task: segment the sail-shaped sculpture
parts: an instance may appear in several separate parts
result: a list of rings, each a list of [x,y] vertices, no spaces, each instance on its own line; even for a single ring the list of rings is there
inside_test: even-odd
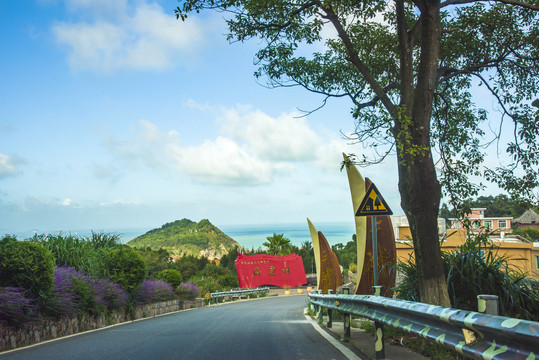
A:
[[[367,219],[364,217],[355,216],[356,212],[365,196],[366,190],[365,183],[363,178],[355,166],[351,162],[348,156],[343,153],[345,167],[347,172],[350,189],[351,193],[354,217],[355,218],[356,234],[357,258],[357,275],[358,283],[354,292],[357,293],[359,281],[362,277],[364,267],[366,250]]]
[[[339,263],[336,254],[331,249],[325,236],[320,231],[318,233],[320,248],[320,262],[321,266],[319,278],[320,278],[320,286],[319,288],[323,294],[328,294],[328,290],[332,290],[335,295],[338,287],[342,286],[342,275]]]
[[[308,217],[307,220],[313,245],[313,250],[314,254],[316,271],[317,277],[317,289],[320,289],[320,269],[321,271],[320,264],[320,250],[318,233],[315,227],[309,219]]]

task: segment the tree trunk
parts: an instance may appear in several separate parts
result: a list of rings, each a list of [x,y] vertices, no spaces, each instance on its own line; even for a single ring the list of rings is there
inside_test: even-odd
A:
[[[441,187],[436,177],[436,172],[430,151],[426,151],[419,154],[408,154],[405,146],[399,155],[399,189],[401,196],[401,205],[408,219],[413,240],[419,279],[419,290],[421,302],[450,307],[450,303],[446,283],[446,277],[442,264],[437,222],[438,213],[441,194]]]
[[[410,67],[409,71],[401,68],[402,92],[400,111],[396,116],[394,133],[397,145],[399,177],[399,189],[401,196],[401,205],[408,219],[414,244],[415,256],[418,273],[420,298],[422,302],[450,307],[450,303],[441,256],[437,220],[441,195],[441,187],[438,181],[430,147],[430,125],[439,54],[440,32],[439,1],[435,0],[421,2],[422,21],[421,26],[421,53],[415,90],[410,83],[410,77],[405,75],[411,72],[411,61],[401,61],[401,67]],[[408,38],[404,37],[401,41],[401,57],[410,57],[412,52],[408,49],[409,43],[402,43]]]

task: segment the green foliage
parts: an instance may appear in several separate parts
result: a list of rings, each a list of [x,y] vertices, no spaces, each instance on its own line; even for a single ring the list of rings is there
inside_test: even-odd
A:
[[[4,237],[0,243],[0,286],[5,287],[20,287],[28,291],[28,297],[35,299],[49,295],[53,284],[54,268],[53,257],[49,251],[39,244],[25,241],[15,241],[14,237]]]
[[[407,262],[399,261],[396,265],[397,273],[402,275],[403,279],[397,283],[393,290],[397,293],[397,298],[411,301],[420,302],[419,289],[419,281],[417,269],[416,264],[413,258],[411,253]]]
[[[202,250],[212,250],[221,255],[234,248],[239,247],[239,244],[212,224],[206,219],[202,220],[198,223],[192,221],[188,219],[184,219],[165,224],[160,228],[154,229],[128,242],[129,246],[145,249],[149,247],[153,250],[157,250],[164,249],[170,253],[185,254],[198,256]]]
[[[191,255],[184,255],[173,264],[172,267],[177,270],[181,273],[183,278],[187,281],[189,279],[198,272],[204,269],[209,262],[206,257],[198,257]]]
[[[226,289],[220,284],[218,279],[213,277],[199,275],[191,277],[190,282],[197,286],[200,290],[201,294],[216,292]]]
[[[236,273],[236,269],[235,262],[238,256],[239,248],[234,248],[236,249],[230,249],[228,253],[222,256],[218,265],[228,270],[229,271]]]
[[[118,234],[111,233],[97,232],[91,231],[91,236],[85,238],[86,241],[92,245],[96,249],[102,248],[107,249],[113,248],[120,245],[120,235]]]
[[[174,288],[178,287],[182,281],[183,280],[181,275],[179,271],[174,269],[165,269],[160,272],[157,277],[159,280],[163,280],[167,282]]]
[[[332,245],[332,249],[335,253],[338,259],[339,263],[343,268],[348,269],[351,264],[357,264],[357,251],[356,238],[354,233],[353,240],[348,242],[346,245],[338,244]]]
[[[497,248],[489,241],[487,233],[478,234],[470,233],[468,238],[464,244],[458,247],[456,251],[442,253],[448,288],[452,307],[465,310],[477,311],[477,295],[484,294],[495,295],[499,297],[499,310],[501,315],[535,321],[539,320],[539,282],[509,267],[507,256],[497,254]],[[398,298],[419,302],[418,283],[416,266],[411,256],[409,262],[400,262],[396,267],[405,277],[395,288]]]
[[[124,290],[130,294],[131,294],[139,288],[146,276],[146,266],[142,257],[138,252],[131,248],[126,246],[119,248],[110,250],[107,255],[106,260],[107,269],[111,279],[121,285]]]
[[[310,274],[316,272],[315,266],[314,255],[314,250],[310,241],[306,241],[302,243],[300,248],[293,249],[293,252],[302,257],[304,268],[305,274]]]
[[[160,272],[173,266],[171,257],[167,250],[163,249],[155,250],[149,247],[143,249],[135,249],[143,258],[146,264],[148,273],[148,279],[157,279]]]
[[[449,218],[456,218],[457,216],[456,212],[455,211],[451,212],[449,209],[448,205],[445,203],[443,203],[440,208],[438,217],[441,218],[443,218],[446,222],[447,225],[449,222]]]
[[[271,236],[266,237],[267,241],[261,244],[267,248],[267,253],[271,255],[280,256],[291,254],[290,239],[284,237],[284,234],[277,234],[275,233]]]
[[[501,194],[496,196],[481,196],[474,200],[468,199],[464,204],[464,208],[486,208],[488,217],[511,217],[516,218],[523,214],[527,210],[528,206],[520,201],[509,198],[506,194]]]
[[[61,234],[55,235],[47,235],[43,234],[34,236],[31,241],[38,243],[46,248],[52,253],[57,266],[61,266],[72,267],[97,277],[108,277],[107,267],[105,263],[106,255],[109,249],[119,246],[119,235],[92,232],[92,236],[85,238],[69,235],[65,236]]]
[[[513,229],[512,234],[517,235],[519,235],[532,242],[539,242],[539,230],[529,228],[523,229],[516,228],[518,229]]]

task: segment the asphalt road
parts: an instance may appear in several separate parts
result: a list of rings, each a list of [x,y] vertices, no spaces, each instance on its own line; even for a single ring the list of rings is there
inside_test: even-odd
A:
[[[55,341],[7,353],[0,354],[0,360],[16,359],[27,360],[40,360],[53,359],[57,360],[108,359],[134,360],[141,359],[333,359],[348,359],[324,338],[303,315],[307,296],[280,296],[253,301],[244,301],[171,314],[141,321],[133,322]]]

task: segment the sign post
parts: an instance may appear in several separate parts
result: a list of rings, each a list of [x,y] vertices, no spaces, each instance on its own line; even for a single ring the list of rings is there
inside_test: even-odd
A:
[[[372,238],[373,260],[373,285],[378,287],[378,253],[377,230],[377,226],[376,215],[392,215],[393,213],[374,184],[373,182],[369,187],[356,213],[356,216],[371,216],[372,228]]]
[[[373,262],[373,284],[374,294],[380,296],[381,294],[381,288],[378,284],[378,248],[377,233],[378,231],[376,217],[378,215],[392,215],[393,213],[373,183],[369,187],[365,194],[365,196],[356,213],[356,216],[371,216],[372,228],[372,240]],[[376,341],[375,343],[376,359],[385,359],[385,350],[383,336],[384,332],[382,323],[375,321],[375,329]]]

